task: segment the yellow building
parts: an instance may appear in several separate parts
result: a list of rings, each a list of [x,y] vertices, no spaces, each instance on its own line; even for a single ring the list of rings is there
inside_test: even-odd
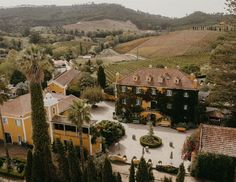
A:
[[[64,72],[55,78],[53,80],[49,81],[48,85],[47,90],[52,93],[56,93],[66,95],[66,90],[73,79],[79,76],[79,71],[78,71],[74,69],[69,69],[71,70],[68,70]]]
[[[7,143],[15,143],[22,144],[22,142],[27,143],[33,145],[32,136],[32,131],[31,108],[31,101],[30,94],[26,94],[15,99],[9,101],[3,104],[1,108],[2,114],[2,119]],[[79,145],[79,140],[78,136],[77,127],[68,120],[67,113],[68,110],[73,101],[79,98],[71,95],[67,96],[60,94],[47,93],[44,98],[44,104],[47,115],[47,120],[49,127],[49,133],[52,143],[56,138],[60,139],[63,143],[71,142],[75,145]],[[92,135],[91,137],[90,129],[97,121],[91,121],[90,123],[83,126],[83,138],[84,146],[91,155],[101,151],[101,142],[97,141],[94,145],[91,142]],[[3,139],[3,137],[0,133],[0,139]]]

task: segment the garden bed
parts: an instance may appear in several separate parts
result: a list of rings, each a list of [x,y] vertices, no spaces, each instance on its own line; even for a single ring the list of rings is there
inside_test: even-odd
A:
[[[140,144],[145,147],[149,146],[147,147],[151,148],[157,148],[161,146],[162,145],[162,141],[161,138],[160,138],[156,136],[145,135],[141,137],[140,140]]]

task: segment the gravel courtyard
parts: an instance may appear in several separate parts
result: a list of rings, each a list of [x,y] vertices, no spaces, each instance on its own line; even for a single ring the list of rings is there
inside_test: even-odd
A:
[[[151,159],[154,165],[158,164],[158,161],[162,161],[162,164],[172,164],[177,167],[178,167],[181,162],[183,162],[181,158],[181,152],[183,144],[187,136],[191,135],[195,131],[193,130],[188,131],[185,133],[180,133],[170,128],[158,127],[154,127],[154,131],[155,135],[156,135],[162,139],[163,144],[161,147],[154,149],[150,149],[147,153],[146,150],[144,156],[146,160]],[[132,124],[126,124],[122,123],[126,130],[126,135],[120,140],[119,144],[116,144],[110,147],[110,153],[115,154],[126,155],[129,161],[135,156],[139,159],[142,155],[143,147],[140,145],[139,140],[140,137],[148,133],[148,125]],[[112,114],[114,111],[114,107],[115,107],[113,102],[101,102],[98,106],[98,108],[92,110],[92,118],[99,121],[104,120],[112,120]],[[136,140],[132,140],[132,135],[136,135]],[[171,152],[173,152],[173,159],[170,159]],[[173,143],[173,148],[168,144],[171,142]],[[185,166],[188,166],[187,162],[185,162]]]

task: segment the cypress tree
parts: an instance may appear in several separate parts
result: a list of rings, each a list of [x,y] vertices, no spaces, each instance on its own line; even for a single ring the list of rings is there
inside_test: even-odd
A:
[[[140,161],[136,175],[137,182],[148,182],[149,180],[149,176],[148,167],[146,162],[144,158],[142,157],[140,160]]]
[[[30,82],[31,103],[31,107],[32,113],[31,113],[33,133],[32,136],[34,147],[33,161],[32,168],[32,181],[35,182],[40,181],[38,182],[43,182],[48,180],[51,181],[53,180],[49,176],[53,174],[52,170],[52,163],[50,147],[50,138],[48,132],[48,125],[46,121],[46,112],[44,106],[42,90],[41,83],[44,77],[43,72],[38,65],[38,61],[40,61],[40,55],[39,57],[40,52],[35,47],[31,47],[33,48],[27,52],[31,57],[31,65],[28,71],[27,75]]]
[[[100,87],[104,89],[106,86],[106,75],[104,71],[104,68],[101,66],[100,65],[97,73],[97,81]]]
[[[108,158],[105,158],[104,165],[102,169],[102,182],[114,182],[114,178],[112,170],[112,167],[110,162]]]
[[[149,175],[149,182],[154,182],[155,180],[154,174],[153,173],[151,165],[148,169]]]
[[[57,153],[56,155],[58,164],[58,174],[60,181],[66,182],[70,182],[69,173],[69,166],[68,161],[66,157],[66,153],[65,148],[62,143],[58,138],[55,142],[55,146]]]
[[[97,180],[97,174],[94,162],[92,157],[91,156],[88,160],[86,169],[87,175],[87,182],[96,182]]]
[[[68,156],[69,172],[70,178],[70,182],[81,182],[82,180],[82,174],[80,166],[79,161],[74,148],[72,144],[69,147]]]
[[[27,161],[25,169],[25,176],[26,182],[31,182],[32,180],[32,166],[33,158],[32,151],[30,150],[28,150],[27,155]]]
[[[132,159],[131,163],[130,172],[129,178],[129,182],[135,182],[135,167]]]
[[[185,169],[183,163],[181,163],[179,167],[178,173],[176,178],[176,182],[184,182],[185,176]]]
[[[118,172],[116,176],[116,182],[122,182],[121,174]]]

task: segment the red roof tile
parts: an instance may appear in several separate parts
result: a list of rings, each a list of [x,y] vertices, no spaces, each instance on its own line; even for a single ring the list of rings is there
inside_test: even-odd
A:
[[[118,85],[137,86],[154,87],[158,87],[175,89],[194,90],[198,90],[197,88],[197,84],[196,79],[194,82],[194,77],[191,78],[191,76],[184,73],[177,69],[167,68],[148,68],[140,70],[139,70],[117,81]],[[137,77],[137,81],[135,81],[134,77]]]
[[[233,157],[236,157],[236,128],[232,128],[216,126],[208,125],[202,125],[200,131],[200,142],[199,151],[204,152],[220,154]]]

